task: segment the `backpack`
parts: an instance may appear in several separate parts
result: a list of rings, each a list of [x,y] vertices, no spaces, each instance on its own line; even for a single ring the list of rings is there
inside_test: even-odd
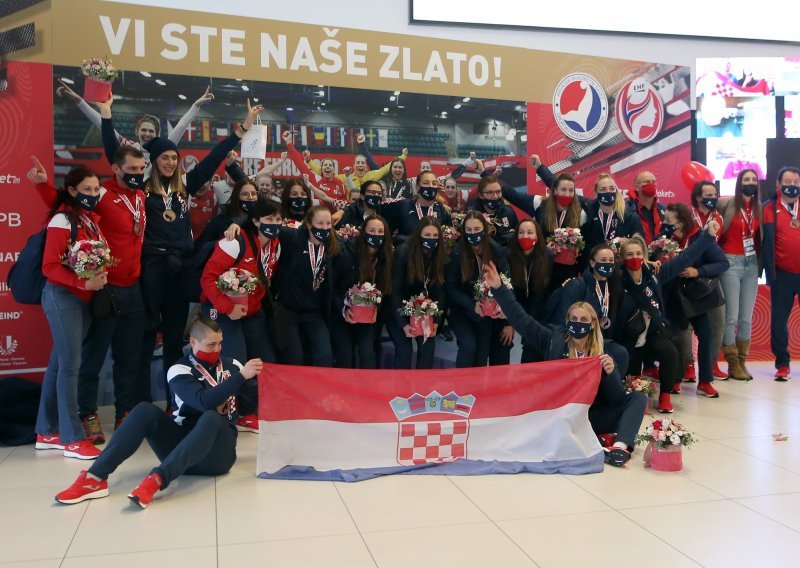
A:
[[[184,276],[183,280],[184,293],[187,299],[191,302],[200,302],[201,298],[202,290],[200,281],[205,267],[208,261],[213,253],[218,241],[212,241],[201,244],[195,252]],[[244,235],[239,233],[236,238],[239,244],[240,250],[234,262],[234,266],[238,264],[242,259],[246,251]]]
[[[47,228],[43,228],[29,237],[18,258],[9,271],[7,277],[7,283],[16,302],[22,304],[36,305],[41,304],[42,292],[47,280],[42,272],[42,268]],[[77,235],[77,226],[72,216],[67,214],[71,227],[71,242],[75,242]]]

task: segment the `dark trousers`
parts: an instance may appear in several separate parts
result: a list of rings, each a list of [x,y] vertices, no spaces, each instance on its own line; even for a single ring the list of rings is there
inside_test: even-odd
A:
[[[151,471],[160,474],[163,489],[182,474],[212,476],[227,473],[235,463],[237,433],[226,417],[213,410],[205,411],[193,427],[179,425],[162,410],[151,403],[140,403],[132,411],[113,436],[107,446],[87,471],[100,479],[106,479],[127,459],[136,452],[145,439],[161,463]]]
[[[341,368],[351,368],[372,369],[377,368],[376,360],[375,339],[377,324],[349,324],[341,317],[334,314],[332,323],[331,336],[335,366]]]
[[[630,361],[630,357],[627,350],[620,344],[614,341],[606,341],[604,347],[605,352],[609,354],[614,361],[620,376],[624,378],[628,373],[628,369]]]
[[[161,330],[163,341],[162,374],[161,381],[169,402],[170,396],[166,378],[169,368],[183,356],[184,334],[189,312],[189,302],[184,295],[182,279],[186,276],[185,271],[171,264],[170,260],[176,257],[143,255],[141,281],[146,316],[146,321],[139,361],[140,375],[150,378],[151,363],[156,343],[157,332]],[[146,395],[142,400],[152,400],[149,379]]]
[[[406,336],[401,325],[396,318],[389,316],[386,322],[386,327],[395,349],[394,364],[395,369],[412,369],[413,346],[412,342],[416,342],[417,348],[416,369],[433,369],[436,339],[435,335],[426,340],[421,336],[412,339]],[[401,318],[403,323],[407,323],[407,318]]]
[[[305,313],[296,313],[284,307],[283,311],[285,318],[285,327],[282,331],[285,337],[285,355],[286,363],[292,365],[309,365],[319,367],[333,367],[331,340],[328,324],[321,313],[315,312]],[[303,344],[304,340],[309,350],[304,354]]]
[[[617,432],[616,441],[627,443],[628,449],[632,451],[635,445],[635,439],[641,425],[648,402],[648,398],[643,392],[633,392],[624,397],[623,403],[618,405],[602,404],[591,405],[588,414],[589,420],[595,433],[600,434]],[[604,374],[602,380],[615,380]]]
[[[713,331],[709,314],[706,313],[689,319],[694,331],[698,338],[698,353],[697,357],[698,367],[698,378],[699,382],[713,382],[712,368],[715,357],[713,342]]]
[[[506,323],[502,320],[493,319],[491,325],[490,349],[489,354],[489,364],[493,366],[498,365],[506,365],[510,364],[510,353],[513,346],[513,342],[507,345],[501,344],[501,333]]]
[[[523,339],[522,344],[522,350],[520,363],[541,362],[545,360],[544,356],[538,349],[531,345],[526,343]]]
[[[682,381],[684,364],[681,353],[681,343],[679,334],[669,330],[651,332],[643,346],[629,350],[630,359],[628,367],[628,373],[634,375],[641,374],[643,360],[658,360],[660,364],[659,370],[660,380],[660,392],[669,393],[674,385]]]
[[[215,320],[219,326],[223,336],[222,351],[223,356],[235,359],[244,365],[250,359],[259,358],[263,361],[272,363],[276,362],[275,354],[268,336],[265,332],[265,319],[263,311],[259,310],[256,314],[236,320],[232,320],[225,314],[216,312]],[[237,396],[240,414],[245,415],[256,414],[258,407],[258,397],[257,380],[244,382]],[[203,314],[210,317],[211,304],[202,304],[201,309]]]
[[[456,368],[486,366],[489,355],[493,321],[489,318],[481,318],[477,321],[457,309],[453,309],[450,313],[449,320],[458,343],[458,350],[456,358]]]
[[[800,275],[777,270],[775,281],[770,287],[771,295],[771,349],[775,357],[775,368],[790,366],[790,355],[788,349],[789,336],[788,331],[788,322],[795,296],[800,296]]]
[[[139,282],[127,287],[107,285],[106,289],[114,296],[119,311],[117,315],[104,319],[93,319],[82,348],[81,363],[78,379],[78,402],[81,419],[97,411],[99,376],[110,346],[113,363],[113,377],[116,419],[120,418],[145,398],[144,393],[149,394],[149,373],[142,375],[139,371],[139,361],[145,323],[145,314]]]

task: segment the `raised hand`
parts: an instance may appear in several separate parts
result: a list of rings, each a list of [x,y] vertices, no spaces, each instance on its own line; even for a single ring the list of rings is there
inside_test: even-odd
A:
[[[227,154],[225,162],[226,167],[230,167],[231,166],[236,162],[238,157],[238,153],[236,151],[232,150]]]
[[[530,164],[533,169],[538,169],[542,164],[542,162],[539,155],[535,154],[532,154],[529,159],[530,160]]]
[[[293,139],[292,133],[288,131],[284,131],[281,136],[285,144],[291,144]]]
[[[206,90],[204,94],[198,99],[194,102],[194,106],[198,108],[202,107],[205,104],[213,101],[215,97],[211,90],[211,86],[209,85]]]
[[[99,108],[101,118],[111,118],[112,116],[113,95],[110,95],[108,100],[103,102],[93,102]]]
[[[65,97],[71,100],[76,103],[79,103],[84,99],[74,91],[60,79],[58,81],[60,85],[56,91],[57,96],[61,97]]]
[[[361,144],[365,142],[366,138],[364,134],[358,134],[356,140],[358,144]]]
[[[502,282],[494,262],[490,261],[485,265],[484,270],[484,278],[487,283],[491,288],[498,289],[502,286]]]
[[[254,122],[256,118],[264,109],[263,105],[259,104],[251,107],[250,99],[247,97],[247,105],[248,113],[242,125],[242,129],[246,131],[250,129]]]
[[[47,173],[45,169],[41,163],[35,156],[31,156],[31,157],[35,166],[29,170],[27,174],[28,179],[37,184],[42,183],[46,183],[48,179]]]

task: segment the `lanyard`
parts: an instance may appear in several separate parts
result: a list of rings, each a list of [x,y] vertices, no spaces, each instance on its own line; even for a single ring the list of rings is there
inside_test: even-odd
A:
[[[214,377],[195,359],[194,355],[190,355],[190,360],[194,368],[198,371],[205,381],[213,387],[215,387],[227,378],[224,374],[224,372],[221,359],[217,364],[215,371],[216,378]],[[223,410],[227,415],[229,420],[232,418],[232,414],[236,411],[236,401],[235,396],[229,397],[224,405]]]
[[[603,232],[604,240],[608,240],[613,239],[615,235],[615,230],[613,235],[611,235],[611,230],[612,224],[614,217],[614,213],[609,213],[606,221],[603,220],[603,214],[602,210],[598,210],[599,219],[603,228]]]
[[[694,219],[698,226],[699,226],[704,230],[706,230],[712,218],[714,212],[710,211],[704,223],[700,213],[696,208],[692,207],[691,211]]]
[[[261,249],[261,262],[264,274],[266,276],[268,285],[270,283],[274,265],[278,260],[280,256],[281,250],[280,242],[278,241],[274,254],[272,250],[272,240],[270,239],[265,247]]]
[[[567,214],[567,209],[563,210],[559,215],[557,227],[562,228],[564,222]]]
[[[525,283],[526,287],[526,298],[529,298],[530,294],[530,288],[529,283],[533,266],[533,260],[531,257],[530,261],[531,260],[529,267],[527,268],[526,275]]]
[[[418,201],[416,201],[415,204],[416,211],[419,219],[421,220],[423,217],[422,209]],[[434,205],[432,205],[428,207],[427,215],[430,216],[435,216]]]
[[[798,209],[797,202],[795,202],[793,209],[793,210],[789,208],[789,207],[782,199],[781,202],[782,206],[790,213],[794,222],[797,222],[798,218]]]
[[[310,241],[306,244],[308,245],[309,256],[313,279],[312,287],[315,292],[318,289],[322,282],[318,280],[319,273],[322,267],[325,251],[325,246],[320,244],[316,258],[314,252],[315,245]]]
[[[118,194],[128,210],[132,213],[134,222],[136,224],[140,224],[141,220],[141,196],[137,195],[136,200],[136,204],[135,208],[131,203],[127,196],[123,192]]]
[[[95,240],[101,240],[100,233],[98,228],[94,222],[87,216],[83,214],[79,214],[80,218],[88,232],[93,233],[89,236],[93,236]]]
[[[596,280],[596,294],[601,307],[602,317],[604,318],[608,317],[609,309],[609,288],[608,283],[606,283],[605,290],[604,294],[601,285],[600,287],[600,282]]]
[[[742,238],[752,238],[753,234],[753,220],[752,213],[748,213],[745,208],[741,208],[740,213],[742,217],[747,228],[747,234],[745,234],[745,230],[743,226],[742,231]]]

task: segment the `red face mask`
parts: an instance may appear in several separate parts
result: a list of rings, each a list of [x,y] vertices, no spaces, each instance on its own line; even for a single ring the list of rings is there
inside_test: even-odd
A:
[[[631,258],[625,259],[624,263],[627,268],[633,271],[637,271],[641,269],[642,265],[643,265],[644,259],[640,257]]]
[[[523,251],[526,252],[532,249],[535,245],[537,241],[535,238],[523,237],[518,238],[518,243]]]
[[[213,365],[217,364],[220,358],[220,351],[204,351],[198,349],[194,354],[197,359],[209,365]]]
[[[573,200],[573,196],[569,196],[557,195],[556,198],[557,203],[562,207],[565,208],[569,207]]]
[[[655,197],[657,192],[657,188],[655,182],[651,182],[641,186],[640,191],[644,197]]]

